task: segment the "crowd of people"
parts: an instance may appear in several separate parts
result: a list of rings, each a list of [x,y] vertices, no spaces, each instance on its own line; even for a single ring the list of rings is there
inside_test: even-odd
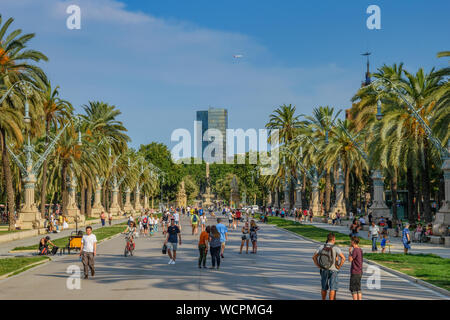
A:
[[[255,211],[249,208],[245,209],[234,209],[225,207],[218,210],[219,215],[221,211],[222,216],[217,217],[213,210],[193,207],[181,208],[171,208],[159,214],[152,210],[143,210],[136,219],[130,214],[125,232],[131,241],[133,248],[135,248],[134,238],[140,235],[148,238],[160,230],[163,235],[163,253],[167,253],[169,258],[168,265],[176,265],[178,246],[182,245],[182,231],[181,217],[185,215],[184,221],[189,221],[191,235],[198,238],[197,246],[199,255],[197,261],[199,269],[207,268],[208,251],[210,255],[210,269],[219,269],[225,257],[225,249],[228,242],[230,232],[240,232],[241,236],[238,254],[252,254],[256,254],[258,249],[258,234],[259,228],[255,220]],[[350,243],[347,258],[340,247],[336,245],[336,238],[333,233],[329,233],[325,243],[316,249],[312,258],[314,263],[319,269],[321,284],[321,293],[322,299],[335,300],[339,284],[339,274],[343,265],[347,260],[351,263],[349,289],[354,300],[362,300],[361,282],[363,271],[363,252],[359,245],[360,239],[360,232],[366,224],[366,219],[362,216],[353,218],[350,228]],[[378,252],[377,242],[381,238],[381,252],[384,253],[390,242],[388,230],[394,228],[391,220],[382,216],[376,220],[369,212],[367,224],[368,228],[368,238],[372,240],[372,252]],[[82,238],[82,243],[80,254],[84,269],[85,279],[95,274],[94,261],[97,240],[90,227],[86,227],[86,233]],[[267,222],[268,216],[293,217],[296,222],[312,220],[312,214],[307,210],[295,209],[290,212],[283,209],[264,208],[259,215],[261,222]],[[411,233],[409,224],[402,225],[400,221],[396,226],[401,228],[398,232],[401,236],[406,254],[411,247],[413,239],[420,240],[423,235],[431,234],[431,224],[424,228],[420,223]],[[56,253],[57,249],[48,236],[40,240],[39,249],[42,254]],[[102,212],[101,217],[103,227],[109,216]],[[332,224],[340,224],[341,215],[337,214]],[[58,217],[51,215],[51,219],[58,220]]]
[[[224,258],[225,245],[228,240],[228,233],[232,231],[239,231],[239,224],[244,223],[240,231],[242,232],[242,239],[239,253],[241,254],[245,245],[246,253],[249,254],[249,243],[252,248],[250,253],[257,254],[257,235],[259,228],[253,218],[255,217],[255,210],[250,208],[244,210],[225,207],[217,210],[222,213],[222,217],[216,217],[213,209],[209,208],[205,210],[201,207],[172,208],[165,210],[161,214],[157,214],[152,210],[143,211],[136,219],[131,215],[129,216],[127,226],[124,232],[131,241],[134,249],[135,245],[134,239],[138,236],[148,237],[153,235],[160,229],[164,237],[163,252],[167,252],[169,258],[168,265],[176,264],[178,246],[182,244],[181,232],[182,228],[180,220],[182,216],[186,216],[190,222],[191,232],[193,236],[199,235],[199,240],[198,244],[199,254],[198,264],[199,268],[206,267],[206,258],[209,250],[211,258],[211,269],[219,269],[221,262]],[[215,220],[216,224],[208,224],[211,219]],[[224,223],[221,221],[228,221],[228,226]],[[208,211],[210,217],[206,216]]]

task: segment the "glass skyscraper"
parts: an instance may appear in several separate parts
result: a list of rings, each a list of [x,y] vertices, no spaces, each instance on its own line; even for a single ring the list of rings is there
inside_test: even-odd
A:
[[[215,108],[209,107],[208,111],[197,111],[197,115],[196,120],[198,121],[202,121],[202,138],[207,129],[218,129],[222,133],[223,139],[222,143],[223,147],[223,161],[226,156],[226,130],[228,127],[228,114],[227,109],[221,108]],[[203,152],[210,142],[206,141],[202,141],[202,147],[201,154],[203,159]]]

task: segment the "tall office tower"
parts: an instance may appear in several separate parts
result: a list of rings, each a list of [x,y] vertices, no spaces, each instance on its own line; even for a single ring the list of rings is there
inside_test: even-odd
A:
[[[223,161],[226,157],[226,130],[228,127],[228,114],[227,109],[221,108],[215,108],[209,107],[208,111],[197,111],[197,121],[202,121],[202,137],[206,131],[206,130],[211,129],[218,129],[222,134],[223,142],[222,140],[223,148]],[[203,152],[210,142],[208,141],[203,141],[201,151],[202,159],[203,157]]]

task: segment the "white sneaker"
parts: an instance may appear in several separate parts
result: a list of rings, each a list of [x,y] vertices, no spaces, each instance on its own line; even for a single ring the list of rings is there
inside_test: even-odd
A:
[[[173,260],[171,258],[168,263],[169,265],[172,264]]]
[[[175,261],[173,259],[171,264],[175,264]]]

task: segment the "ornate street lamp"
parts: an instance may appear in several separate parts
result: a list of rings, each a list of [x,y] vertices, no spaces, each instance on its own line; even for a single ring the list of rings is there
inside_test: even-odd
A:
[[[377,101],[377,111],[376,118],[379,122],[382,119],[383,115],[381,112],[381,101],[379,98]]]

